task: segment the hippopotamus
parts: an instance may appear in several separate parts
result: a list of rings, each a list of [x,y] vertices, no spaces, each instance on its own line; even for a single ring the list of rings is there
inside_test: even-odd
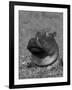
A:
[[[59,55],[59,47],[57,43],[55,38],[57,34],[56,32],[51,32],[53,33],[47,32],[40,32],[38,31],[35,35],[35,36],[30,39],[27,46],[27,49],[30,51],[32,59],[31,58],[31,63],[33,63],[38,66],[47,66],[53,64],[57,59]]]

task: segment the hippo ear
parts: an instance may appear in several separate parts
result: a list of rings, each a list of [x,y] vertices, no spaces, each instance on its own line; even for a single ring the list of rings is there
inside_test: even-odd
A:
[[[55,32],[53,32],[52,36],[53,34],[53,37],[56,37],[57,33]]]

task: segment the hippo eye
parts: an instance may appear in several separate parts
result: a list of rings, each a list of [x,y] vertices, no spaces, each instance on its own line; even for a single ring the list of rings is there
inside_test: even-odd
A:
[[[56,37],[56,32],[52,33],[51,34],[50,32],[49,37],[54,37],[52,38]]]
[[[52,34],[50,33],[46,33],[46,37],[52,37]]]
[[[48,36],[48,38],[52,38],[52,34],[50,33]]]

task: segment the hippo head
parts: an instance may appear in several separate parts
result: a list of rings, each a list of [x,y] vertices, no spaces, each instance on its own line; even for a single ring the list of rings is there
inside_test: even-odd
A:
[[[55,36],[56,36],[56,32],[50,33],[49,32],[38,32],[35,34],[35,37],[32,38],[29,41],[27,46],[27,48],[32,54],[33,55],[39,58],[45,58],[46,56],[49,56],[52,55],[54,52],[52,52],[52,48],[54,50],[54,48],[56,48],[57,44],[56,44]],[[52,53],[51,52],[52,52]]]

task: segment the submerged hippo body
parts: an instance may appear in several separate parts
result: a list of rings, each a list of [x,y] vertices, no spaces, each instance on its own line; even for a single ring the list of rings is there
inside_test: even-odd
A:
[[[37,65],[40,66],[50,65],[56,61],[59,55],[59,49],[58,44],[57,44],[55,39],[56,33],[56,32],[51,33],[45,32],[37,32],[34,38],[31,38],[28,43],[27,49],[31,52],[32,56],[32,62]]]

